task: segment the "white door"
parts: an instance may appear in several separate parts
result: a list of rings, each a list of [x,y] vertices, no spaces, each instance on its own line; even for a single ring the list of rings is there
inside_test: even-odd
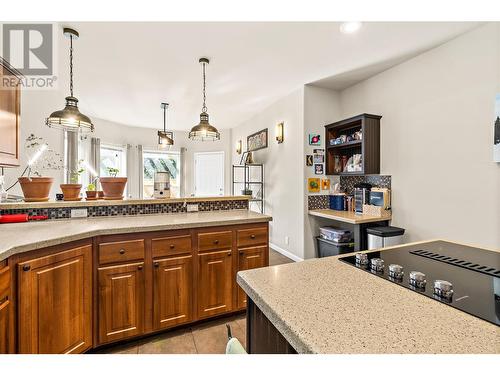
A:
[[[194,153],[195,173],[195,196],[220,196],[224,195],[224,151],[219,152],[204,152]]]

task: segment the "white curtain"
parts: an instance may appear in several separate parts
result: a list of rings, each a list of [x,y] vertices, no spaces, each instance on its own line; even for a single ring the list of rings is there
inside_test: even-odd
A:
[[[137,178],[138,184],[137,183],[138,191],[138,197],[140,198],[144,198],[143,193],[144,195],[143,188],[143,167],[144,169],[143,162],[143,146],[141,145],[137,145],[137,163],[136,163],[138,171],[138,180]]]

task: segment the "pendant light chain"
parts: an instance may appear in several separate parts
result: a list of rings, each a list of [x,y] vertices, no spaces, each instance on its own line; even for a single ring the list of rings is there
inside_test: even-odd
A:
[[[207,112],[206,101],[206,76],[205,69],[206,63],[204,62],[202,63],[203,75],[203,101],[202,112]]]
[[[72,98],[73,96],[73,35],[70,35],[70,94]]]
[[[166,111],[167,105],[165,105],[164,108],[164,132],[166,132]]]

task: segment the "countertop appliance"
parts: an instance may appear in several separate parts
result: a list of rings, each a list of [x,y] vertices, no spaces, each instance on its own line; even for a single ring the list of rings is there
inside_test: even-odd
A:
[[[496,325],[500,327],[500,253],[444,241],[433,241],[431,242],[383,251],[367,253],[357,253],[352,256],[340,258],[340,260],[367,272],[431,298]]]
[[[372,185],[368,183],[359,183],[354,186],[355,211],[356,214],[362,214],[363,212],[363,205],[366,204],[370,204],[370,191],[372,187]]]
[[[170,173],[168,172],[155,172],[154,177],[154,192],[153,197],[157,199],[164,198],[170,198]]]

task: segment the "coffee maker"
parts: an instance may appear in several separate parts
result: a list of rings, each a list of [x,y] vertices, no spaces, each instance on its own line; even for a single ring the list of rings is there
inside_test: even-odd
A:
[[[155,199],[170,198],[170,172],[155,172],[154,179],[154,191],[153,196]]]

